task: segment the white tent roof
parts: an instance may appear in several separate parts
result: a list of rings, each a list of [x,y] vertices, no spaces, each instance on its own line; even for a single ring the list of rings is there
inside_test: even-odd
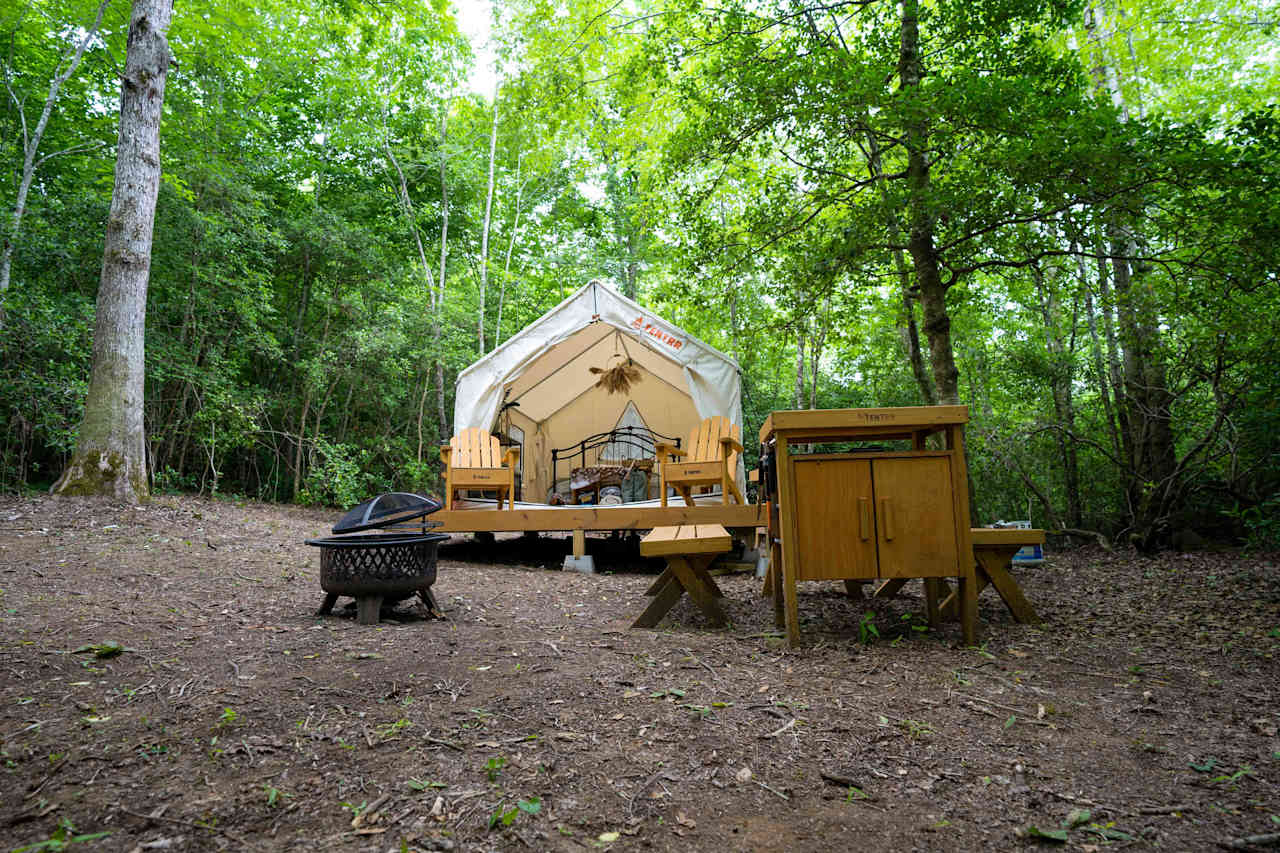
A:
[[[521,376],[544,352],[586,328],[596,324],[615,329],[632,346],[638,344],[661,355],[679,369],[699,417],[724,416],[741,426],[741,391],[738,365],[733,359],[664,320],[599,281],[592,281],[487,355],[460,372],[456,383],[454,433],[473,427],[491,429],[502,403],[503,388]]]

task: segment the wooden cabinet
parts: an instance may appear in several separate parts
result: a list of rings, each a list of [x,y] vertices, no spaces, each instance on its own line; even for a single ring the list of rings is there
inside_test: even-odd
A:
[[[796,514],[797,557],[796,580],[864,580],[901,577],[941,577],[957,575],[958,555],[949,455],[923,454],[870,458],[853,455],[819,455],[793,458],[795,488],[799,509]]]
[[[761,486],[769,509],[775,602],[793,645],[799,639],[795,585],[799,581],[834,580],[856,581],[954,577],[961,580],[961,619],[967,641],[972,641],[976,609],[963,436],[968,410],[960,405],[893,409],[818,410],[773,412],[761,430],[762,458],[770,459],[768,481]],[[936,615],[936,583],[926,583],[931,617]],[[851,446],[842,452],[810,453],[809,448],[843,444]],[[933,434],[942,436],[932,448],[928,439]]]

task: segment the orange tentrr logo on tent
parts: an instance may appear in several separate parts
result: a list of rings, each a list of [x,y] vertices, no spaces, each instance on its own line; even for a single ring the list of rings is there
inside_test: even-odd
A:
[[[660,328],[655,324],[651,322],[646,322],[643,317],[637,317],[630,323],[633,328],[643,331],[648,335],[667,345],[673,349],[678,350],[683,347],[683,341],[671,335]]]

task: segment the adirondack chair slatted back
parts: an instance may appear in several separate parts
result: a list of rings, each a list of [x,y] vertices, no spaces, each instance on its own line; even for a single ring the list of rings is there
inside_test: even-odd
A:
[[[723,416],[714,416],[703,421],[690,434],[688,444],[689,453],[688,462],[718,462],[721,458],[721,448],[720,439],[724,437],[740,438],[740,429]],[[735,450],[730,455],[728,462],[730,469],[736,471],[737,455]]]
[[[454,468],[496,468],[502,466],[502,455],[499,439],[481,428],[470,428],[450,439],[450,445],[453,449],[451,463]]]

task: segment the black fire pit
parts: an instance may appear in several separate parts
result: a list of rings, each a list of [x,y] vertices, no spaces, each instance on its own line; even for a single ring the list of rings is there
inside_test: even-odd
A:
[[[433,615],[440,612],[430,589],[437,576],[437,542],[448,538],[447,534],[427,533],[426,528],[439,526],[439,522],[423,521],[425,516],[441,508],[440,502],[415,494],[394,492],[378,496],[350,509],[332,529],[335,536],[305,541],[321,549],[321,585],[326,595],[318,615],[329,615],[339,596],[346,595],[356,598],[358,624],[377,624],[382,603],[393,603],[417,594]]]

